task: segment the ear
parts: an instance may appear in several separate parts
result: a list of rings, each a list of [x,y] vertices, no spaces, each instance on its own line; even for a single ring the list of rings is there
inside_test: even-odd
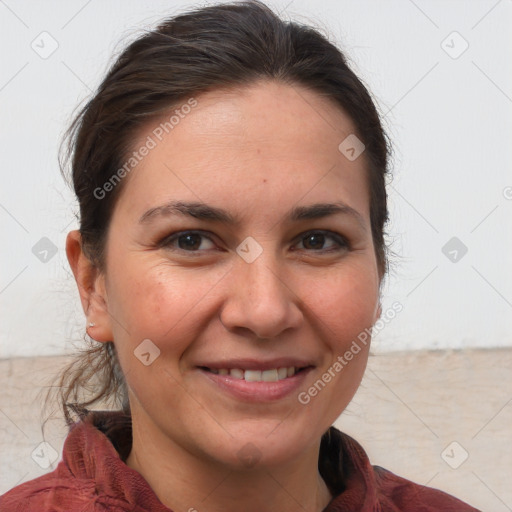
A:
[[[113,341],[110,316],[108,310],[108,305],[105,284],[105,277],[93,263],[87,258],[82,249],[82,241],[80,232],[76,229],[68,233],[66,241],[66,254],[77,284],[83,309],[87,318],[87,324],[93,322],[94,326],[86,328],[89,335],[94,339],[101,342]]]

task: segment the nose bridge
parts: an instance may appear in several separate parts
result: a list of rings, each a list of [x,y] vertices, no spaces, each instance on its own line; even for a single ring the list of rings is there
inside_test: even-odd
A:
[[[252,282],[255,287],[273,285],[275,280],[279,280],[278,276],[280,264],[278,260],[278,256],[273,244],[274,237],[258,237],[258,241],[250,235],[238,246],[236,251],[239,257],[235,265],[236,270],[239,274],[244,283]]]
[[[247,294],[255,298],[274,300],[284,300],[286,294],[284,288],[283,277],[279,275],[279,266],[274,255],[270,255],[271,250],[267,250],[251,263],[240,262],[242,282],[247,290]]]
[[[302,315],[295,302],[294,295],[286,283],[275,251],[273,251],[268,243],[267,247],[260,246],[262,250],[255,259],[240,257],[233,267],[232,286],[222,314],[222,321],[226,328],[246,327],[262,338],[276,337],[281,331],[290,327],[297,327]]]
[[[271,241],[269,240],[258,242],[250,236],[238,247],[237,252],[240,257],[235,266],[237,274],[237,279],[242,285],[241,289],[245,297],[252,301],[252,307],[264,307],[267,302],[274,301],[282,301],[286,299],[282,275],[279,276],[281,267],[278,257]],[[257,299],[258,304],[253,303]]]

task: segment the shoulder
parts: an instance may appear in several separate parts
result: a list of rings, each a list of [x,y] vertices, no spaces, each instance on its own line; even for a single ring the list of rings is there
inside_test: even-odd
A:
[[[139,510],[129,500],[132,484],[137,482],[135,473],[122,462],[111,441],[105,434],[103,430],[111,425],[107,421],[112,415],[91,414],[86,418],[71,427],[64,443],[62,458],[55,470],[32,480],[22,483],[0,496],[0,512],[67,512],[71,511],[92,512],[100,511],[125,512],[129,510]],[[124,485],[117,485],[121,481]],[[97,419],[98,426],[94,423]]]
[[[431,487],[427,487],[413,482],[397,475],[388,470],[379,466],[373,466],[379,500],[385,510],[393,511],[410,510],[417,512],[481,512],[475,508],[467,504],[447,493]]]
[[[319,462],[320,473],[335,497],[326,511],[333,512],[337,510],[378,510],[382,512],[399,512],[403,511],[424,512],[480,512],[480,511],[445,492],[418,484],[397,475],[379,466],[372,465],[364,449],[355,439],[332,426],[322,438]]]
[[[52,472],[21,484],[11,489],[0,497],[0,512],[68,512],[78,510],[82,512],[96,512],[108,510],[114,512],[128,512],[130,506],[123,500],[115,497],[97,493],[95,482],[89,480],[77,478],[70,474],[63,474],[61,462],[58,468]]]
[[[75,505],[76,501],[72,501],[67,498],[78,496],[85,490],[76,486],[77,482],[72,478],[64,478],[58,475],[58,469],[53,472],[23,483],[11,489],[0,497],[0,510],[3,512],[40,512],[65,510],[72,505]]]
[[[123,411],[88,411],[80,420],[71,426],[63,446],[62,458],[56,469],[52,472],[17,486],[0,497],[0,512],[106,512],[140,512],[144,511],[159,512],[172,512],[161,503],[149,485],[139,473],[125,464],[123,457],[129,452],[131,444],[131,419]]]

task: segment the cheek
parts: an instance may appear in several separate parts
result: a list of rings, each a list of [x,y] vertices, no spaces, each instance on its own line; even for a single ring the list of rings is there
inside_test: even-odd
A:
[[[315,293],[309,293],[308,304],[313,315],[318,318],[327,330],[327,336],[331,343],[331,348],[337,351],[344,351],[346,344],[350,345],[351,341],[357,338],[359,334],[372,326],[375,319],[375,312],[378,302],[378,283],[367,268],[347,268],[337,273],[333,272],[321,282],[317,282],[314,288]]]
[[[198,274],[188,271],[179,270],[164,263],[150,265],[135,261],[131,267],[126,267],[113,276],[112,282],[116,284],[112,292],[112,303],[109,308],[113,318],[114,338],[121,343],[121,350],[133,350],[143,340],[148,338],[160,348],[162,356],[171,355],[175,358],[180,356],[186,349],[191,340],[201,332],[202,324],[208,321],[211,311],[209,305],[215,294],[215,286],[223,274],[217,272]]]
[[[160,328],[171,328],[173,318],[182,317],[193,298],[194,292],[182,285],[183,278],[178,275],[174,275],[169,271],[165,272],[157,267],[149,267],[133,263],[113,275],[112,282],[116,284],[110,295],[113,299],[109,305],[109,309],[113,315],[117,314],[127,323],[126,327],[130,333],[139,331],[158,332]]]
[[[212,287],[203,282],[204,286],[199,289],[190,278],[168,269],[139,266],[139,272],[125,268],[115,276],[115,288],[111,290],[113,307],[111,313],[114,336],[121,366],[128,385],[135,397],[143,404],[169,402],[173,403],[181,397],[183,392],[181,386],[176,386],[176,377],[179,373],[179,360],[193,338],[199,322],[191,322],[197,315],[198,301]],[[149,353],[144,363],[144,355]]]
[[[371,328],[375,320],[374,315],[378,300],[378,284],[371,277],[371,271],[366,273],[354,272],[339,273],[339,277],[326,281],[324,291],[313,296],[311,302],[314,314],[323,320],[317,324],[322,331],[320,338],[325,339],[325,358],[322,364],[322,372],[318,386],[305,391],[312,396],[316,396],[317,388],[322,398],[312,403],[317,415],[334,422],[346,407],[357,391],[365,370],[371,342]]]

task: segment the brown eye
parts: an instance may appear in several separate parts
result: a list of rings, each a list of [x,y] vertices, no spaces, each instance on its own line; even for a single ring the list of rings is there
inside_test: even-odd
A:
[[[303,245],[308,249],[323,249],[323,247],[325,243],[325,235],[321,234],[313,234],[309,235],[303,239]]]
[[[170,250],[180,250],[190,252],[196,252],[200,250],[206,250],[211,249],[216,246],[211,239],[201,232],[195,231],[189,231],[187,232],[180,232],[170,235],[160,242],[159,246],[164,247]],[[208,247],[208,242],[210,243],[210,247]]]
[[[338,234],[325,231],[316,231],[307,233],[301,237],[300,241],[303,245],[304,249],[310,251],[330,251],[350,248],[348,242],[345,238]],[[329,239],[331,242],[327,248],[325,246],[326,242],[328,243]]]
[[[186,250],[195,250],[199,249],[202,241],[201,240],[202,236],[197,234],[188,234],[186,235],[182,235],[177,238],[179,248]]]

